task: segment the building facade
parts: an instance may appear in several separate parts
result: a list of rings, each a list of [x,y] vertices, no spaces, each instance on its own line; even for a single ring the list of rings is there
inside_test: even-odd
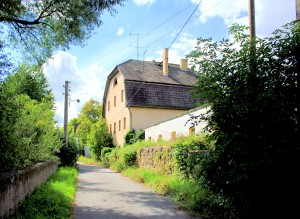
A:
[[[187,68],[187,60],[182,60],[180,65],[170,64],[168,62],[166,49],[163,62],[129,60],[117,66],[110,74],[107,79],[103,100],[103,116],[106,120],[108,124],[110,132],[113,138],[113,143],[122,147],[124,143],[124,136],[130,129],[143,130],[147,127],[186,112],[195,107],[195,101],[190,91],[197,80],[196,74]]]

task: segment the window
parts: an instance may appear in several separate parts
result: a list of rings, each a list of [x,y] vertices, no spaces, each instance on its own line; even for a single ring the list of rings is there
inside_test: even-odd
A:
[[[108,111],[110,111],[110,101],[108,101]]]
[[[176,138],[176,131],[172,131],[174,132],[171,132],[171,140],[175,140]]]
[[[119,120],[119,131],[121,131],[121,120]]]
[[[192,136],[190,135],[195,135],[195,126],[193,126],[189,128],[189,135]]]
[[[109,131],[111,135],[112,133],[112,125],[110,123],[110,128]]]
[[[118,85],[117,84],[117,78],[115,78],[114,81],[114,86]]]
[[[125,130],[126,128],[126,117],[124,117],[124,119],[123,124]]]
[[[114,107],[116,107],[116,96],[114,96]]]
[[[121,102],[123,102],[124,91],[122,89],[121,92]]]
[[[116,133],[116,123],[114,123],[114,133]]]
[[[162,140],[162,134],[159,134],[158,137],[158,141]]]

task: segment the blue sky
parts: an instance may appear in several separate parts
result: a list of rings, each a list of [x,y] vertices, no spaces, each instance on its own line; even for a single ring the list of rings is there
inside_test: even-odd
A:
[[[47,64],[44,70],[56,99],[56,118],[61,126],[63,119],[64,106],[63,85],[66,80],[71,81],[70,100],[80,99],[80,103],[71,100],[69,109],[69,119],[76,117],[85,103],[92,98],[102,102],[107,75],[119,64],[131,59],[161,61],[163,48],[169,48],[169,62],[178,64],[180,59],[193,49],[196,44],[196,39],[200,37],[205,38],[211,37],[216,41],[227,37],[228,27],[235,22],[248,25],[248,0],[202,0],[198,8],[199,0],[129,0],[124,2],[122,6],[115,7],[118,13],[113,16],[104,11],[102,18],[103,23],[93,34],[83,47],[72,47],[67,51],[57,51]],[[269,36],[274,30],[295,19],[295,0],[256,0],[255,4],[256,10],[256,33],[262,37]],[[172,45],[171,44],[179,32],[180,33]],[[137,54],[137,36],[139,49]],[[187,21],[186,27],[182,28]]]

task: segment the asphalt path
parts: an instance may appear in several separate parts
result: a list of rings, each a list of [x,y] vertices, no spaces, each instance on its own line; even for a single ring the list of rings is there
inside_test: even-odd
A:
[[[141,184],[132,181],[126,177],[109,169],[96,166],[78,163],[79,170],[78,183],[74,207],[74,219],[90,219],[95,218],[112,219],[147,218],[152,219],[156,218],[169,219],[173,218],[180,219],[186,219],[191,218],[182,211],[178,210],[176,204],[170,201],[165,197],[154,193],[151,189],[146,187]]]

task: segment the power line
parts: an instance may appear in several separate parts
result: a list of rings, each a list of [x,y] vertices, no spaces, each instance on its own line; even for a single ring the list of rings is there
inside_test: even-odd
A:
[[[186,25],[189,21],[197,9],[200,5],[202,1],[203,0],[200,0],[200,1],[190,16],[184,24],[181,29],[175,37],[174,39],[168,48],[169,50],[170,48],[177,38]]]

